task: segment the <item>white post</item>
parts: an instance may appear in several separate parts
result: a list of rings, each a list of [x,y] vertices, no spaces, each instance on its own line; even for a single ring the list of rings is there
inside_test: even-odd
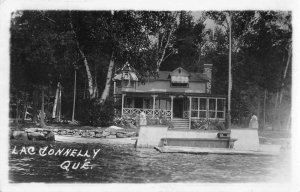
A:
[[[229,27],[228,25],[229,29],[229,67],[228,74],[229,72],[228,83],[228,129],[230,129],[231,125],[231,98],[232,82],[232,76],[231,69],[232,71],[231,66],[232,68],[231,63],[231,52],[232,44],[231,40],[232,42],[231,35],[231,16],[229,12],[229,22],[228,20]]]
[[[122,94],[122,102],[121,106],[122,104],[121,109],[121,116],[123,116],[123,112],[124,102],[124,98],[126,94]]]
[[[76,72],[77,68],[75,66],[75,70],[74,74],[75,72],[74,81],[74,86],[73,101],[73,105],[72,118],[72,122],[74,122],[75,118],[74,119],[75,114],[75,110],[76,96]]]
[[[153,98],[153,119],[155,115],[155,111],[154,113],[155,109],[155,104],[156,96],[158,95],[151,95]]]
[[[219,99],[215,98],[215,117],[213,118],[217,118],[217,100]]]
[[[114,100],[114,104],[115,104],[117,100],[116,97],[116,83],[114,80],[114,95],[113,93]],[[114,114],[116,117],[116,109],[114,109]]]
[[[171,100],[171,121],[173,118],[173,100],[175,96],[170,96]]]
[[[116,91],[116,82],[114,80],[114,99],[115,97],[114,101],[116,102],[116,97],[115,99]]]
[[[189,99],[189,116],[188,114],[189,120],[189,129],[191,129],[191,109],[192,101],[192,97],[188,97]]]

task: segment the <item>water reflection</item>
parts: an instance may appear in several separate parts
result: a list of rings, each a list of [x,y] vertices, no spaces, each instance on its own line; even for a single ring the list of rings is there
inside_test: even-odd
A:
[[[278,157],[235,155],[202,155],[180,154],[163,154],[151,149],[135,149],[130,146],[90,144],[51,143],[53,149],[64,148],[73,148],[92,151],[94,149],[101,148],[101,150],[95,159],[91,159],[91,169],[85,170],[81,169],[66,171],[60,168],[60,164],[66,160],[70,160],[70,157],[58,156],[50,156],[42,157],[38,155],[14,155],[10,154],[9,165],[9,176],[11,182],[85,182],[108,183],[115,182],[119,183],[176,182],[282,182],[287,182],[290,178],[290,159],[288,153]],[[11,142],[11,151],[14,146],[20,147],[25,146],[34,146],[37,148],[49,145],[48,143],[41,142],[29,143],[25,144],[17,141]],[[73,160],[83,162],[85,158],[71,158]]]

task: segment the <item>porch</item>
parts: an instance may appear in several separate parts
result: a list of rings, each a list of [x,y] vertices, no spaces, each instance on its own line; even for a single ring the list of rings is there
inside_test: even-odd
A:
[[[179,128],[191,129],[193,123],[193,128],[195,123],[199,122],[218,121],[225,122],[225,98],[216,96],[194,95],[179,95],[157,94],[150,95],[142,94],[136,94],[122,94],[121,97],[122,101],[121,114],[124,118],[125,117],[137,118],[142,111],[146,114],[147,119],[165,119],[174,123],[181,123],[186,122],[186,125],[176,126]]]

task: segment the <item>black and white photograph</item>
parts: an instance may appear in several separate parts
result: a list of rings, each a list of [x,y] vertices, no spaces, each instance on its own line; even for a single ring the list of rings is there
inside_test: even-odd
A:
[[[169,9],[167,5],[157,9],[119,7],[99,6],[101,1],[89,4],[89,8],[72,5],[72,1],[62,1],[65,6],[42,7],[12,6],[6,13],[7,18],[1,20],[1,32],[7,32],[1,39],[5,48],[0,54],[6,54],[7,67],[1,66],[1,75],[5,73],[4,88],[7,92],[0,102],[8,110],[1,110],[2,140],[7,144],[3,148],[1,191],[23,191],[42,191],[86,191],[92,185],[96,191],[128,191],[131,186],[133,191],[150,190],[148,183],[154,191],[211,191],[218,185],[224,186],[217,191],[299,191],[295,178],[296,163],[294,150],[300,149],[295,143],[294,129],[297,129],[294,94],[297,90],[294,83],[295,67],[295,9],[278,7],[226,9],[201,6],[200,1],[187,7],[173,6]],[[199,184],[204,188],[192,187]],[[1,6],[8,2],[2,0]]]

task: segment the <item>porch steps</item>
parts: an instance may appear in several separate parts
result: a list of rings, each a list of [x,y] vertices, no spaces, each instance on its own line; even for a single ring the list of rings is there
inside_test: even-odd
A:
[[[189,129],[189,119],[179,118],[173,118],[172,123],[173,121],[173,128],[176,129]]]

